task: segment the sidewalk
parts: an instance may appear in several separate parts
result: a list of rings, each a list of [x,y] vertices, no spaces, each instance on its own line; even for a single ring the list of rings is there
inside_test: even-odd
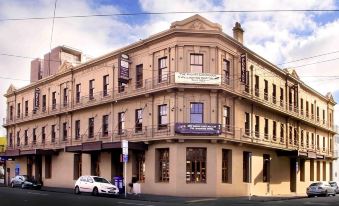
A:
[[[260,202],[279,201],[285,200],[305,198],[308,197],[304,194],[279,195],[275,196],[251,196],[251,198],[247,197],[186,197],[170,196],[143,194],[133,195],[135,194],[127,194],[126,199],[142,201],[155,202],[164,202],[183,203],[187,204],[192,203],[212,201],[222,201],[238,203]],[[74,193],[73,189],[69,188],[44,187],[42,187],[42,191],[54,192],[63,193],[73,194]],[[125,199],[124,194],[120,194],[117,198]]]

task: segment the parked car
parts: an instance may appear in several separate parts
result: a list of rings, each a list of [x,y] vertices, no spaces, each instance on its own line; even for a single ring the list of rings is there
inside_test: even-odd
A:
[[[12,188],[16,187],[20,187],[24,189],[24,188],[41,189],[41,185],[38,181],[33,178],[26,175],[18,175],[14,177],[11,180],[10,184]]]
[[[339,192],[339,187],[337,182],[331,181],[328,183],[334,188],[336,193],[338,194]]]
[[[95,176],[82,176],[76,181],[74,189],[75,194],[79,194],[83,192],[86,193],[91,193],[96,196],[101,194],[112,195],[118,195],[119,193],[119,189],[114,185],[105,179],[106,178]]]
[[[336,194],[335,189],[327,182],[317,182],[313,183],[308,187],[306,192],[308,197],[319,196],[327,196],[331,195],[335,196]]]

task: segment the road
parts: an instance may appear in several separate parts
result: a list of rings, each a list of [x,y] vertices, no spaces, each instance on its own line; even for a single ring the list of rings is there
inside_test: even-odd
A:
[[[214,206],[235,205],[233,206],[248,205],[286,206],[295,205],[299,206],[304,205],[339,205],[339,196],[333,197],[328,197],[306,198],[286,200],[272,201],[268,199],[252,200],[250,201],[245,198],[189,198],[191,199],[167,197],[156,200],[135,200],[119,198],[101,197],[94,197],[86,194],[76,195],[68,193],[42,191],[30,190],[15,188],[0,187],[0,206],[35,206],[39,205],[54,206],[77,206],[75,205],[88,206],[92,205],[109,206],[115,205],[122,206],[167,206],[185,205],[189,206],[192,205],[207,206],[209,205]]]

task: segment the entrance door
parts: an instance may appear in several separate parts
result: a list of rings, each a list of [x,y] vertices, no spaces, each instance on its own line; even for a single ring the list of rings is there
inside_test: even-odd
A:
[[[33,173],[32,175],[32,168],[33,160],[31,156],[28,156],[27,159],[27,175],[30,177],[32,177]]]
[[[120,150],[114,150],[113,152],[112,150],[111,157],[111,167],[112,175],[111,179],[112,177],[112,181],[115,176],[121,176],[122,178],[123,174],[123,163],[122,163],[120,158],[121,152]]]
[[[101,154],[97,153],[93,153],[92,155],[91,153],[91,175],[96,176],[100,176],[100,160],[99,155]]]
[[[38,182],[42,182],[42,157],[40,156],[36,156],[35,161],[35,178]]]
[[[290,191],[292,192],[296,192],[296,182],[297,174],[296,176],[297,172],[297,160],[295,158],[291,158],[290,161]]]
[[[11,179],[10,176],[10,168],[7,168],[7,172],[6,170],[7,174],[7,184],[9,187]]]

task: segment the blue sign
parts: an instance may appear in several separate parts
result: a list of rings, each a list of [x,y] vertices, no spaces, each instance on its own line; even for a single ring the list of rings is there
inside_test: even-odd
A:
[[[15,176],[19,175],[20,173],[20,164],[16,164],[15,167]]]
[[[126,162],[127,164],[128,160],[128,155],[123,154],[123,162]]]

